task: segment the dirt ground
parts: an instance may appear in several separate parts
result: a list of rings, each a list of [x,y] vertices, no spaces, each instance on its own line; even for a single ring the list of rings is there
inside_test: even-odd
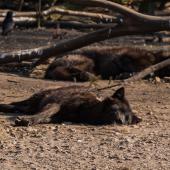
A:
[[[45,169],[50,170],[63,169],[108,170],[106,169],[135,170],[139,169],[162,170],[166,170],[170,169],[170,89],[170,83],[153,83],[146,81],[138,81],[140,82],[130,83],[125,85],[127,97],[133,109],[142,120],[142,122],[136,125],[124,126],[114,125],[96,126],[78,125],[69,123],[57,124],[50,124],[38,125],[30,127],[14,127],[12,126],[15,115],[6,115],[0,112],[0,169],[5,170],[15,170],[25,169],[40,170]],[[74,83],[66,82],[55,82],[43,80],[22,77],[17,75],[6,73],[0,73],[0,103],[7,103],[24,99],[41,89],[71,85]],[[23,38],[25,31],[18,32],[5,39],[0,40],[1,45],[0,48],[1,52],[22,49],[31,48],[47,44],[55,40],[51,40],[52,32],[39,33],[39,38],[33,36],[31,40],[30,36]],[[115,89],[110,89],[102,92],[104,96],[111,94]],[[108,81],[99,81],[98,84],[102,87],[107,85]],[[116,39],[114,43],[119,42]],[[25,33],[29,36],[29,32]],[[156,48],[159,45],[155,44]]]

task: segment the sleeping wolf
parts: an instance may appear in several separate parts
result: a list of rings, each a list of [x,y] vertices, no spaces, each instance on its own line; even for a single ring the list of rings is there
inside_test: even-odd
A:
[[[139,122],[140,120],[132,111],[130,106],[125,96],[124,88],[119,88],[114,94],[101,100],[93,93],[89,91],[86,87],[80,86],[72,86],[68,87],[64,87],[56,89],[52,89],[38,92],[29,98],[23,101],[11,103],[12,104],[0,104],[0,112],[15,112],[26,115],[16,118],[15,123],[16,126],[25,126],[37,124],[42,123],[59,123],[67,121],[72,122],[78,123],[93,124],[107,124],[111,123],[126,124],[131,124]]]

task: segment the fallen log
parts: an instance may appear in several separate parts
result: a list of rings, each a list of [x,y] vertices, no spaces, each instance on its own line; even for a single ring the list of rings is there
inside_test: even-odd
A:
[[[72,16],[82,17],[89,18],[97,20],[102,20],[106,21],[108,20],[114,22],[118,21],[117,20],[117,18],[113,16],[108,15],[100,13],[85,12],[72,10],[62,9],[57,7],[53,7],[47,10],[42,11],[42,16],[48,16],[52,14],[58,14]],[[37,12],[31,11],[33,12],[20,12],[14,11],[15,17],[15,18],[22,17],[26,17],[37,18]],[[9,10],[0,10],[0,17],[3,17],[7,14],[5,13]]]
[[[19,18],[14,18],[14,21],[16,24],[24,22],[34,22],[37,20],[35,18],[27,17],[17,17]],[[1,26],[4,19],[3,17],[0,17],[0,24]]]
[[[153,16],[140,13],[130,8],[124,6],[117,3],[112,2],[107,0],[80,0],[82,1],[76,0],[70,0],[71,2],[82,5],[98,7],[106,8],[119,13],[122,15],[122,19],[127,20],[129,22],[131,21],[133,24],[138,23],[141,25],[145,23],[146,24],[152,22],[154,24],[156,24],[161,21],[165,21],[167,25],[167,19],[169,19],[170,21],[170,17],[165,17]],[[140,24],[141,21],[142,24]]]
[[[97,29],[109,27],[113,26],[115,24],[104,24],[88,23],[88,24],[77,21],[57,21],[49,20],[51,21],[45,20],[43,22],[42,20],[41,26],[47,28],[53,28],[58,26],[59,24],[60,26],[60,28],[64,28],[68,29],[72,28],[79,29]],[[14,18],[15,25],[18,27],[23,28],[28,28],[37,27],[37,20],[36,18],[26,17],[16,17],[18,18]],[[0,26],[1,26],[4,19],[5,18],[0,17]]]
[[[109,38],[110,33],[115,35],[113,36],[121,35],[121,32],[119,28],[116,32],[116,30],[114,30],[114,33],[112,33],[112,29],[108,28],[105,28],[82,36],[69,40],[65,40],[55,44],[48,46],[32,49],[24,50],[8,53],[6,53],[0,54],[0,64],[8,63],[13,62],[20,62],[25,60],[29,60],[35,58],[40,58],[42,57],[48,59],[49,57],[58,55],[86,46],[92,43],[96,42]]]
[[[108,20],[112,22],[116,22],[117,21],[117,17],[112,16],[104,14],[98,13],[85,12],[79,11],[75,11],[63,9],[55,7],[42,12],[43,15],[46,16],[50,15],[51,14],[55,14],[68,15],[80,17],[87,17],[93,19],[102,21],[102,20],[106,21]]]
[[[168,66],[170,66],[170,58],[167,59],[157,64],[151,66],[145,69],[131,77],[125,80],[125,82],[129,82],[139,80],[154,72],[164,68]]]
[[[81,17],[90,18],[94,20],[113,22],[113,23],[118,22],[118,19],[115,17],[107,15],[101,13],[97,13],[85,12],[68,10],[62,9],[55,7],[56,8],[51,8],[42,12],[42,16],[48,16],[52,14],[70,15],[73,16]],[[59,22],[60,22],[61,26],[62,27],[66,28],[69,27],[74,28],[93,29],[97,29],[107,27],[112,25],[110,24],[99,24],[93,23],[87,24],[76,21],[55,21],[49,21],[45,19],[44,18],[41,22],[41,26],[48,28],[52,27],[56,27]],[[15,25],[19,27],[37,27],[37,22],[38,14],[35,12],[20,12],[14,11],[14,16],[13,18],[15,22]],[[0,24],[1,26],[3,21],[6,14],[6,12],[9,10],[0,10]]]

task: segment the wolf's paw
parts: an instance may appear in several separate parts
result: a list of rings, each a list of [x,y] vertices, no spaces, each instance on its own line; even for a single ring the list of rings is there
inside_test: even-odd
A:
[[[17,117],[15,121],[15,126],[29,126],[30,124],[31,123],[27,120],[23,118]]]

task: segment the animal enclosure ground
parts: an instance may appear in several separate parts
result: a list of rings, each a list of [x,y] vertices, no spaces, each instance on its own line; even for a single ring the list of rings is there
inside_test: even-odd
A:
[[[147,81],[140,81],[125,85],[126,93],[133,110],[142,118],[142,122],[136,125],[124,126],[113,125],[97,126],[76,125],[68,123],[58,124],[37,125],[30,127],[16,127],[10,126],[14,119],[14,115],[7,116],[0,112],[0,167],[5,170],[8,169],[30,169],[35,170],[48,169],[52,170],[59,169],[83,169],[87,170],[110,169],[130,170],[143,169],[170,169],[170,83],[150,83]],[[37,79],[26,78],[6,73],[0,73],[0,103],[7,103],[24,99],[41,89],[56,87],[67,86],[73,84],[69,82],[56,82]],[[15,30],[9,37],[5,38],[0,37],[0,52],[37,47],[56,41],[52,37],[53,30],[49,30],[33,31],[29,30],[25,31]],[[163,44],[155,43],[151,43],[147,46],[144,43],[144,37],[135,36],[129,39],[129,37],[111,40],[95,44],[96,45],[118,46],[123,45],[149,47],[151,49],[156,49],[163,48],[169,50],[169,41]],[[73,30],[66,35],[66,39],[82,34]],[[115,89],[103,91],[103,96],[109,95]],[[101,87],[107,85],[108,81],[98,81]],[[83,83],[86,85],[89,83]]]
[[[60,125],[54,124],[42,125],[38,125],[30,127],[12,127],[11,125],[14,115],[9,116],[2,114],[0,116],[0,146],[1,150],[0,155],[0,164],[2,169],[85,169],[141,169],[169,169],[170,165],[169,161],[170,157],[170,131],[170,115],[170,84],[164,83],[155,84],[142,81],[126,85],[126,90],[127,96],[133,108],[143,120],[142,122],[136,125],[124,126],[113,125],[99,126],[95,126],[77,125],[66,123]],[[69,85],[69,83],[47,81],[23,78],[16,76],[1,73],[0,94],[0,102],[7,103],[25,98],[40,89]],[[99,85],[105,86],[108,81],[101,81]],[[103,94],[104,96],[109,94],[112,90],[106,90]]]

